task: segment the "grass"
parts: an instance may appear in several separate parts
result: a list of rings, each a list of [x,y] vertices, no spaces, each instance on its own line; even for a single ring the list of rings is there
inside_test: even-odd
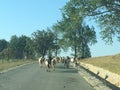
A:
[[[116,54],[118,55],[106,56],[101,57],[89,58],[81,60],[81,62],[88,63],[88,64],[92,64],[92,65],[100,67],[110,71],[114,73],[116,73],[120,75],[120,54]]]
[[[24,64],[29,63],[34,61],[28,60],[23,60],[13,61],[9,61],[9,62],[5,60],[4,61],[3,63],[0,59],[0,71],[2,71],[10,68]]]

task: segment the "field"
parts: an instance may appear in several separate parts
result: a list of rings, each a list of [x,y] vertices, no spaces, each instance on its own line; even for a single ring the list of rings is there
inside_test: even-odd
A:
[[[120,75],[120,54],[116,54],[118,55],[106,56],[101,57],[89,58],[81,60],[81,62],[88,63],[88,64],[92,64],[92,65],[100,67],[110,71],[114,73],[116,73]]]
[[[10,62],[6,61],[2,62],[0,59],[0,72],[7,69],[17,66],[27,63],[34,62],[30,60],[24,60],[12,61],[8,61]]]

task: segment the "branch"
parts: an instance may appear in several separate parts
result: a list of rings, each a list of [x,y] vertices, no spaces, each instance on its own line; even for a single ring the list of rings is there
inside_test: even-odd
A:
[[[89,15],[89,13],[86,15],[90,16],[101,15],[105,13],[110,13],[110,11],[106,11],[102,12],[91,12]]]

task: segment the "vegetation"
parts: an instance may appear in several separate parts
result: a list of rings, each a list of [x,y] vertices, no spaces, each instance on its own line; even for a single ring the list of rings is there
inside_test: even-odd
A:
[[[79,15],[79,9],[75,3],[69,2],[63,7],[62,12],[62,16],[63,16],[62,20],[57,22],[53,27],[55,31],[59,33],[61,37],[60,42],[61,43],[63,43],[62,46],[63,47],[66,49],[71,48],[74,52],[74,56],[76,57],[80,56],[78,57],[83,57],[83,58],[87,57],[91,57],[91,55],[89,47],[88,43],[89,44],[93,45],[92,44],[96,43],[96,34],[94,30],[94,28],[90,28],[90,27],[84,24],[83,23],[83,17]]]
[[[92,64],[92,65],[100,67],[110,71],[114,73],[116,73],[120,75],[120,54],[116,55],[108,56],[99,57],[91,58],[89,58],[81,60],[81,62],[88,63],[88,64]]]
[[[38,31],[33,33],[32,36],[33,40],[34,44],[33,42],[35,52],[39,54],[39,55],[44,57],[46,55],[51,56],[53,53],[55,56],[55,52],[59,50],[59,46],[60,45],[56,44],[56,38],[57,38],[55,33],[53,33],[48,27],[47,31],[43,30],[43,31],[38,30]]]
[[[6,70],[13,67],[25,64],[33,62],[32,60],[17,60],[17,62],[15,61],[10,60],[8,63],[8,61],[4,61],[4,63],[0,61],[0,71]]]
[[[43,56],[53,54],[55,54],[53,53],[57,51],[55,50],[59,50],[59,45],[56,44],[56,34],[54,33],[50,30],[44,31],[46,30],[41,31],[43,30],[39,30],[33,33],[32,34],[32,38],[28,37],[24,35],[23,35],[19,37],[18,37],[15,35],[12,36],[9,42],[8,42],[5,40],[0,40],[0,58],[2,61],[3,63],[5,59],[6,60],[8,60],[9,62],[10,59],[14,60],[27,59],[35,59],[39,57],[37,56]]]
[[[71,3],[76,5],[78,7],[79,15],[83,16],[84,20],[86,17],[91,18],[97,21],[98,24],[99,22],[100,27],[102,27],[101,33],[102,37],[102,39],[106,41],[107,43],[111,43],[113,42],[112,39],[113,36],[117,36],[119,39],[120,31],[120,16],[119,18],[120,14],[120,0],[70,0]]]
[[[112,37],[114,36],[118,37],[118,38],[120,42],[120,12],[120,1],[118,0],[70,0],[61,10],[62,15],[62,19],[58,21],[57,22],[57,23],[52,26],[52,29],[48,28],[45,30],[36,30],[38,31],[32,33],[30,37],[23,35],[19,37],[15,35],[11,36],[10,42],[3,39],[0,40],[0,59],[3,63],[5,59],[6,60],[9,61],[10,59],[14,60],[27,59],[34,59],[38,57],[39,56],[43,56],[56,55],[62,50],[60,49],[66,50],[70,48],[74,53],[72,54],[76,57],[80,57],[84,58],[91,57],[91,54],[89,46],[94,44],[97,42],[96,37],[96,30],[88,25],[86,25],[86,23],[85,19],[87,18],[96,20],[97,22],[102,28],[101,33],[103,41],[104,40],[108,43],[112,43]]]

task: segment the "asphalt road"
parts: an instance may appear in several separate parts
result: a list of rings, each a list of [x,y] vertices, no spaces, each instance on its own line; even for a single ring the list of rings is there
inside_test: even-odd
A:
[[[80,76],[74,68],[70,67],[70,69],[64,69],[62,64],[61,63],[57,64],[56,69],[55,71],[47,72],[46,71],[45,67],[41,68],[39,68],[38,63],[33,63],[35,64],[31,64],[20,67],[7,72],[2,74],[0,74],[0,90],[93,90],[93,88]]]

